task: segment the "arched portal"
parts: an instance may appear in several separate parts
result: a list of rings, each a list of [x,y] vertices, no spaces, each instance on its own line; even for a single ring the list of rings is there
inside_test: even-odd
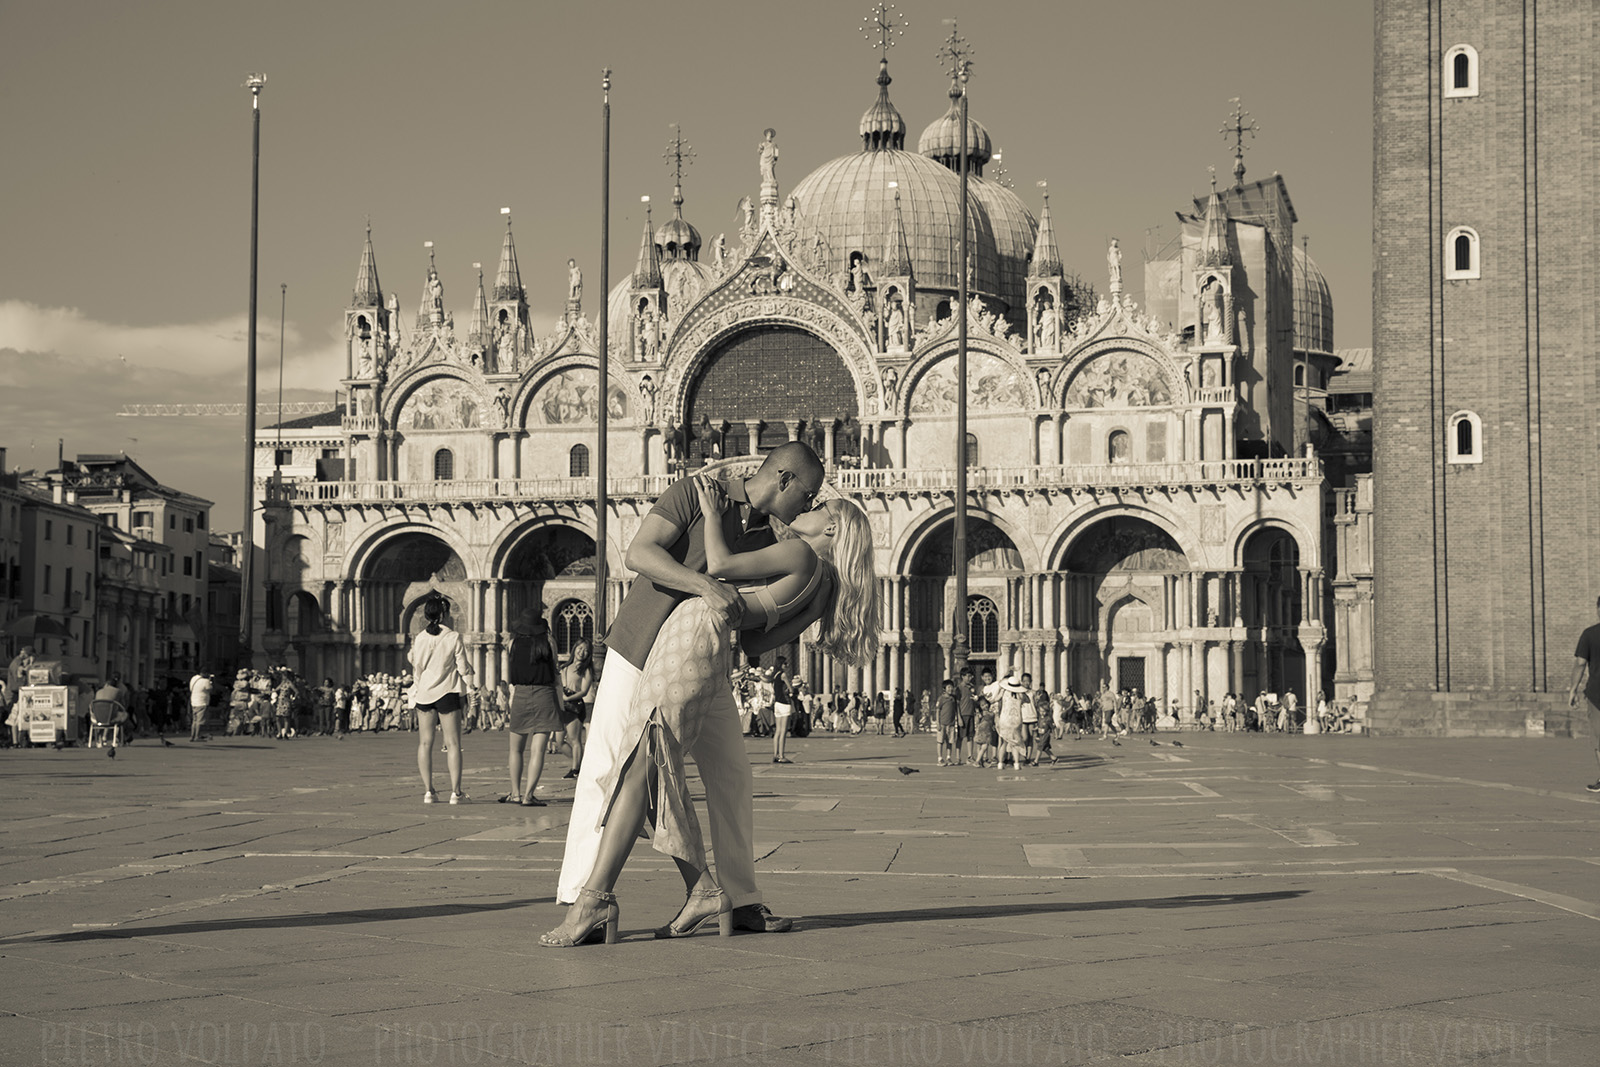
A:
[[[579,599],[587,603],[593,598],[595,567],[595,542],[586,534],[569,526],[545,525],[533,529],[521,537],[506,556],[502,576],[507,584],[506,620],[513,620],[526,608],[535,607],[549,619],[551,608],[563,600]]]
[[[312,640],[327,630],[321,606],[313,595],[305,590],[297,590],[288,596],[285,606],[284,628],[287,641],[286,650],[287,664],[305,677],[320,681],[320,660],[311,646]]]
[[[1132,516],[1112,516],[1086,527],[1067,549],[1065,562],[1068,573],[1065,616],[1072,634],[1068,676],[1072,689],[1081,693],[1095,692],[1104,681],[1119,689],[1131,688],[1160,702],[1181,693],[1179,665],[1171,653],[1172,577],[1190,569],[1185,554],[1170,534],[1147,520]]]
[[[373,553],[365,563],[360,574],[360,616],[364,644],[374,645],[363,659],[363,670],[400,674],[406,672],[406,654],[409,636],[421,628],[420,602],[431,592],[438,591],[450,604],[451,626],[458,629],[468,624],[466,605],[471,604],[466,567],[458,555],[437,535],[421,531],[401,533]]]
[[[788,423],[828,423],[858,415],[858,390],[850,369],[831,345],[810,332],[788,325],[762,325],[738,332],[720,343],[707,359],[687,393],[686,425],[700,427],[704,419],[718,429],[728,424],[721,443],[723,457],[752,454],[748,424],[759,421],[757,449],[764,453],[789,440]],[[699,432],[688,446],[691,467],[706,461],[710,444]]]
[[[937,693],[941,679],[949,673],[955,599],[953,522],[946,521],[930,531],[911,557],[906,580],[907,684],[915,693],[927,689]],[[969,519],[967,535],[968,601],[964,607],[969,625],[969,661],[975,671],[986,665],[998,667],[1013,661],[1017,611],[1013,593],[1016,579],[1023,574],[1023,557],[1009,536],[991,521],[975,516]]]
[[[1302,696],[1306,691],[1306,656],[1299,640],[1299,629],[1304,615],[1298,544],[1288,531],[1268,526],[1253,532],[1243,544],[1240,609],[1249,639],[1245,648],[1242,683],[1247,694],[1293,692]]]

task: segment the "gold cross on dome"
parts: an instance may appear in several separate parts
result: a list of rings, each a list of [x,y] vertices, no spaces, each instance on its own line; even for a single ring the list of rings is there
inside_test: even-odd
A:
[[[1226,140],[1232,140],[1234,149],[1235,164],[1233,169],[1237,184],[1242,185],[1245,171],[1243,160],[1245,134],[1253,138],[1260,129],[1248,112],[1242,108],[1240,98],[1231,98],[1233,110],[1227,121],[1219,131]]]
[[[866,25],[864,37],[870,44],[879,49],[881,58],[886,59],[888,50],[897,43],[897,38],[903,35],[903,27],[908,24],[908,20],[895,18],[893,4],[879,2],[872,10],[872,14],[864,17],[863,21]]]
[[[974,50],[963,36],[958,33],[956,19],[949,19],[944,22],[950,26],[950,33],[944,44],[935,56],[944,63],[944,72],[954,81],[965,80],[969,74],[973,63]]]
[[[684,169],[693,162],[695,154],[691,145],[682,139],[679,125],[675,123],[670,125],[673,135],[672,139],[667,142],[663,157],[667,164],[674,172],[674,185],[681,185],[681,176]]]

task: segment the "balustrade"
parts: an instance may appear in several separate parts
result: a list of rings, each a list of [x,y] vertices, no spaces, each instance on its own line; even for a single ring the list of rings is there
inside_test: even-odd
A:
[[[973,491],[1065,487],[1196,485],[1303,481],[1321,478],[1320,464],[1315,458],[1296,457],[1264,460],[1224,460],[1157,464],[1053,465],[969,468],[967,482]],[[340,502],[352,503],[465,501],[470,500],[580,500],[594,497],[594,478],[553,477],[532,479],[501,478],[406,482],[376,481],[338,482],[290,481],[264,487],[268,503]],[[841,493],[954,491],[957,476],[954,469],[838,469],[830,472],[830,481]],[[649,499],[660,495],[677,476],[664,474],[609,478],[608,494],[615,498]]]

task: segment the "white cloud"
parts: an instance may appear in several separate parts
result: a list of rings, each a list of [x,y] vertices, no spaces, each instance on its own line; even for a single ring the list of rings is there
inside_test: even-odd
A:
[[[187,376],[238,378],[246,361],[247,316],[239,315],[193,323],[136,326],[98,321],[71,307],[45,307],[22,301],[0,300],[0,350],[10,349],[25,355],[63,359],[78,364],[101,364],[120,372],[180,371]],[[312,348],[292,321],[284,329],[285,386],[331,390],[343,373],[343,343],[336,336],[318,339]],[[276,318],[262,315],[257,320],[257,378],[264,387],[276,381],[279,342]],[[131,397],[127,399],[167,400],[171,397]]]

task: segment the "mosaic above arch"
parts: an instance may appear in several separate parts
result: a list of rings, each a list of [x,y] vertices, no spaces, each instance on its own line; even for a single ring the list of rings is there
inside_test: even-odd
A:
[[[975,350],[967,354],[967,397],[969,410],[1023,410],[1032,407],[1033,389],[1023,373],[1012,364],[992,354]],[[937,359],[919,376],[910,394],[908,407],[911,414],[947,414],[955,412],[959,390],[956,379],[957,360],[954,354]]]
[[[531,426],[594,425],[598,423],[598,393],[595,370],[587,368],[568,368],[549,376],[537,388],[527,410],[527,424]],[[632,404],[627,391],[614,380],[608,383],[608,415],[609,419],[626,420],[632,416]]]
[[[484,423],[481,399],[476,389],[455,377],[441,377],[428,380],[407,395],[395,424],[398,428],[406,430],[456,430],[480,428]]]
[[[1174,390],[1159,362],[1146,354],[1128,349],[1115,349],[1097,354],[1076,370],[1065,392],[1064,405],[1069,408],[1127,408],[1171,405],[1175,402]]]

